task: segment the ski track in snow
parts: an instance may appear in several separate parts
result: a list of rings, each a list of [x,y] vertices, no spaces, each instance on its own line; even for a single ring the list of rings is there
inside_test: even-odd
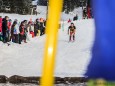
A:
[[[94,22],[91,18],[90,20],[80,20],[76,22],[74,22],[76,26],[76,41],[72,43],[68,43],[69,37],[67,33],[68,26],[71,24],[65,23],[64,27],[64,31],[63,32],[60,28],[59,32],[58,47],[56,61],[55,76],[62,77],[77,77],[84,76],[82,75],[86,72],[86,68],[90,60],[91,56],[91,49],[93,44],[94,38]],[[45,35],[41,37],[36,37],[32,39],[26,44],[22,43],[22,45],[10,43],[12,44],[9,46],[0,42],[0,75],[12,76],[12,75],[31,76],[41,76],[42,67],[44,50],[45,40]]]

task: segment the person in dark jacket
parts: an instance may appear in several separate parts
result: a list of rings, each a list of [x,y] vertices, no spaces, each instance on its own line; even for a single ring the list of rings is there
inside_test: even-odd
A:
[[[44,33],[44,19],[42,18],[40,18],[40,35],[41,37]]]
[[[43,31],[45,35],[46,29],[46,20],[44,20],[44,31]]]
[[[87,17],[87,9],[85,7],[83,10],[83,19],[86,19]]]
[[[19,29],[20,33],[19,34],[19,43],[20,45],[23,39],[24,41],[24,22],[22,22]]]
[[[14,21],[12,26],[11,29],[11,36],[12,42],[19,43],[19,28],[18,23]]]
[[[40,35],[41,31],[40,33],[40,23],[38,19],[36,19],[34,26],[34,32],[35,36],[36,36]]]
[[[40,22],[40,35],[41,37],[44,33],[44,23],[42,22]]]
[[[77,15],[73,18],[73,22],[74,21],[78,20],[78,16]]]
[[[27,29],[28,25],[27,20],[22,21],[24,22],[24,37],[23,35],[24,39],[24,42],[27,43],[27,42],[26,39],[27,41],[27,36],[28,30]]]
[[[3,43],[7,43],[8,41],[8,33],[7,35],[8,31],[8,21],[9,17],[8,16],[4,16],[6,17],[3,19],[2,27],[3,39]]]

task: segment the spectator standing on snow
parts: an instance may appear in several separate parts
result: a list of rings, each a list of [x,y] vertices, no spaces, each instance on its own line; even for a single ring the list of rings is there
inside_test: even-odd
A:
[[[87,18],[87,12],[86,8],[84,8],[83,13],[83,19]]]
[[[14,34],[14,29],[16,21],[15,23],[14,21],[11,27],[11,34],[10,41],[13,42],[15,41]]]
[[[75,36],[76,28],[74,24],[75,23],[71,23],[71,24],[68,29],[69,41],[69,42],[74,41],[75,41]],[[73,38],[73,39],[72,40],[72,38]]]
[[[11,33],[11,25],[12,21],[13,20],[9,19],[7,25],[8,23],[8,41],[10,41]]]
[[[42,18],[40,18],[40,35],[41,37],[44,33],[44,19]]]
[[[78,19],[78,15],[76,15],[73,19],[73,21],[77,21]]]
[[[13,25],[12,29],[13,28],[14,41],[15,43],[19,43],[19,27],[17,22],[14,22]]]
[[[24,22],[22,22],[19,28],[20,33],[19,34],[19,44],[21,44],[22,40],[25,40],[24,33]]]
[[[27,31],[27,39],[29,42],[31,36],[32,39],[32,37],[30,33],[31,22],[28,22]]]
[[[8,41],[8,21],[9,17],[7,16],[5,16],[4,20],[3,18],[2,27],[3,39],[3,43],[7,43]]]
[[[33,23],[32,22],[28,22],[28,27],[27,28],[28,34],[27,35],[27,39],[29,40],[31,40],[29,39],[34,37],[34,24],[32,28],[32,25]]]
[[[0,41],[2,41],[2,17],[0,15]]]
[[[44,33],[44,31],[43,22],[40,22],[40,35],[41,37]]]
[[[28,25],[27,20],[24,20],[24,42],[27,43],[26,39],[27,41],[27,33],[28,33],[27,29]]]
[[[44,27],[44,33],[45,35],[46,25],[46,20],[44,20],[44,25],[43,23]]]
[[[19,28],[18,20],[16,18],[13,23],[11,28],[11,32],[10,41],[14,42],[18,42],[19,44]],[[14,28],[15,28],[17,33],[18,37],[17,36],[18,40],[17,38],[18,41],[15,41],[14,32]]]
[[[30,28],[30,33],[32,33],[32,39],[34,36],[34,23],[32,21]]]
[[[40,36],[40,32],[41,34],[40,29],[40,23],[38,19],[37,18],[34,24],[34,35],[36,36]]]
[[[88,7],[88,11],[87,12],[88,18],[91,18],[91,9],[92,8]]]
[[[0,32],[2,32],[2,17],[0,15]]]

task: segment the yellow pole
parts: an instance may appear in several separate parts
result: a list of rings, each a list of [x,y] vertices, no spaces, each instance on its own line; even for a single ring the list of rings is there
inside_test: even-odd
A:
[[[61,14],[62,7],[63,3],[63,0],[49,0],[49,6],[48,19],[46,27],[46,43],[45,47],[44,60],[42,75],[41,82],[41,86],[53,86],[54,82],[54,77],[53,79],[54,71],[55,63],[55,59],[57,47],[58,31],[59,26],[59,22]]]

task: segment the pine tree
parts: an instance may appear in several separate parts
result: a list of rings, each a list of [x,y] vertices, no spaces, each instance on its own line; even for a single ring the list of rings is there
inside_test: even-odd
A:
[[[2,5],[6,7],[10,7],[11,8],[11,12],[14,13],[18,13],[22,14],[24,11],[25,9],[25,14],[28,14],[30,10],[30,6],[32,5],[32,0],[0,0],[1,3],[2,1]]]
[[[47,5],[47,1],[49,0],[38,0],[38,5],[48,6]]]
[[[74,10],[74,8],[79,7],[86,6],[86,4],[87,0],[64,0],[63,8],[63,12],[64,10],[67,14],[68,13]]]

